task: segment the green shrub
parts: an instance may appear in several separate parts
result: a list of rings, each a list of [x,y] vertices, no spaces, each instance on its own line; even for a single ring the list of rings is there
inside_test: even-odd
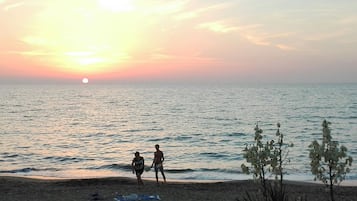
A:
[[[344,145],[339,147],[338,141],[332,141],[331,131],[329,127],[331,123],[325,120],[324,120],[322,124],[323,129],[322,132],[322,141],[320,145],[315,139],[309,146],[309,157],[311,161],[310,165],[312,174],[315,175],[315,180],[321,180],[325,184],[329,186],[330,191],[330,195],[331,201],[334,201],[334,184],[340,183],[345,179],[345,175],[350,171],[349,166],[353,165],[352,164],[352,157],[346,155],[347,149]]]
[[[254,144],[250,145],[247,145],[243,151],[244,152],[243,156],[250,165],[247,166],[243,163],[241,167],[243,172],[247,174],[253,174],[253,179],[260,181],[260,184],[263,190],[263,195],[266,201],[268,200],[277,201],[284,201],[288,199],[285,193],[285,189],[283,186],[283,167],[287,154],[284,149],[293,145],[285,145],[283,139],[283,135],[280,131],[280,125],[278,122],[276,135],[278,139],[275,143],[274,139],[263,144],[262,137],[263,130],[256,124],[255,131]],[[268,182],[267,175],[269,173],[275,174],[275,180],[273,184]],[[249,197],[245,198],[248,199]]]
[[[243,157],[246,159],[247,163],[250,163],[250,167],[249,167],[244,164],[241,165],[242,171],[247,174],[253,174],[254,181],[255,180],[259,180],[261,185],[263,189],[263,193],[264,197],[267,197],[267,180],[266,176],[268,172],[270,163],[271,163],[271,154],[273,150],[274,146],[273,145],[274,141],[272,141],[264,143],[262,142],[263,136],[262,137],[263,130],[259,128],[258,123],[255,128],[255,131],[254,144],[245,147]]]

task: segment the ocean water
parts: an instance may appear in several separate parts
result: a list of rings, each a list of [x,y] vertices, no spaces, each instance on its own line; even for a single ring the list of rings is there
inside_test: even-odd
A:
[[[276,131],[276,123],[280,122],[285,142],[295,144],[288,151],[288,160],[285,169],[287,179],[302,180],[313,180],[310,170],[308,154],[308,145],[315,139],[320,139],[322,131],[321,123],[325,119],[331,122],[332,137],[348,148],[348,152],[355,160],[350,172],[347,176],[347,180],[357,180],[357,84],[303,85],[140,85],[106,85],[80,84],[76,85],[0,85],[0,175],[39,176],[61,178],[79,178],[116,176],[135,177],[131,172],[130,165],[134,152],[139,151],[144,158],[147,166],[151,166],[155,144],[159,144],[165,155],[165,171],[168,179],[197,180],[227,180],[252,178],[252,176],[243,174],[240,167],[245,162],[242,150],[254,140],[254,127],[258,123],[266,139],[273,139]],[[144,172],[143,178],[154,178],[154,173],[152,169]]]

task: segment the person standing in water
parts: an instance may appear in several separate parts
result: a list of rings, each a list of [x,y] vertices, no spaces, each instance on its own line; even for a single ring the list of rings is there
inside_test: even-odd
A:
[[[144,170],[144,158],[140,156],[140,154],[141,153],[137,152],[136,151],[135,156],[132,161],[132,171],[134,175],[134,171],[135,172],[137,179],[138,185],[143,185],[143,180],[142,182],[141,176]]]
[[[154,157],[153,162],[151,166],[151,169],[154,165],[156,180],[158,184],[158,171],[160,170],[161,173],[164,180],[164,182],[166,182],[166,178],[164,172],[163,166],[164,156],[163,152],[159,149],[159,145],[157,143],[155,146],[156,152],[154,153]]]

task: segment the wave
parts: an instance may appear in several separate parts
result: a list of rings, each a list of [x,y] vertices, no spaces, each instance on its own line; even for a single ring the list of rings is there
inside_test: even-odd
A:
[[[18,154],[13,154],[3,153],[4,156],[2,157],[7,158],[15,158],[19,156]]]
[[[161,128],[151,128],[149,129],[133,129],[123,130],[120,132],[130,133],[134,133],[145,132],[150,131],[148,132],[153,131],[162,131],[165,129]]]
[[[184,173],[195,172],[195,170],[189,168],[187,169],[165,169],[166,172],[175,173]]]
[[[190,136],[184,135],[184,136],[168,137],[158,138],[148,139],[147,141],[151,142],[162,141],[180,141],[189,140],[193,138],[194,137]]]
[[[233,137],[239,137],[248,136],[248,134],[244,133],[236,132],[232,132],[234,133],[227,133],[226,136]]]
[[[0,170],[0,173],[27,173],[32,172],[47,171],[59,171],[59,169],[51,168],[38,169],[38,168],[27,167],[25,168],[10,170]]]
[[[96,170],[104,169],[115,170],[120,170],[131,171],[131,165],[129,164],[107,164],[109,165],[104,165],[97,167],[91,167],[85,168],[83,169]]]
[[[177,168],[165,168],[165,170],[164,171],[169,173],[176,174],[184,174],[198,172],[216,172],[225,173],[240,174],[243,172],[239,169],[231,169],[211,168],[199,168],[195,169],[189,168],[181,168],[183,169]],[[107,164],[109,165],[104,165],[96,167],[91,167],[85,168],[83,169],[94,170],[120,170],[125,171],[127,172],[132,170],[130,164]],[[144,169],[149,170],[150,168],[151,167],[146,165]]]
[[[209,172],[217,172],[226,173],[241,174],[242,172],[239,167],[239,169],[229,169],[213,168],[201,168],[196,171]]]
[[[146,141],[150,142],[163,141],[168,141],[172,139],[171,137],[165,137],[163,138],[157,138],[149,139]]]
[[[96,159],[86,158],[88,159],[83,158],[71,157],[63,157],[53,156],[49,156],[42,159],[46,160],[50,160],[55,161],[65,162],[69,161],[74,162],[89,161],[95,160]]]
[[[218,153],[210,152],[203,152],[205,153],[200,153],[200,155],[201,155],[212,158],[228,158],[231,156],[227,154]]]

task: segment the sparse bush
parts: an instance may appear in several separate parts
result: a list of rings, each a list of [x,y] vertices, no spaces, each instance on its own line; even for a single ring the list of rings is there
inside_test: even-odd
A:
[[[246,146],[243,156],[250,165],[249,167],[244,164],[243,163],[241,167],[244,173],[249,174],[253,174],[254,180],[259,180],[261,186],[263,190],[263,195],[266,201],[270,200],[273,201],[287,201],[288,199],[285,193],[285,189],[283,185],[283,166],[288,153],[289,152],[284,152],[290,145],[284,144],[283,135],[280,131],[280,125],[278,122],[276,135],[278,139],[276,143],[274,140],[268,141],[265,143],[262,142],[262,136],[263,130],[256,124],[255,131],[255,136],[253,145]],[[267,176],[268,171],[269,172],[275,175],[275,181],[272,183],[268,181]],[[246,199],[251,199],[253,197],[247,193]],[[252,200],[260,200],[257,196]]]
[[[270,165],[272,169],[271,170],[275,176],[275,182],[274,189],[275,192],[273,196],[278,198],[272,200],[285,200],[285,196],[284,194],[285,190],[283,185],[283,177],[284,173],[283,166],[290,160],[287,160],[288,152],[288,147],[292,147],[293,146],[292,142],[291,144],[285,144],[284,141],[284,137],[283,133],[280,132],[280,123],[277,124],[277,129],[276,136],[278,137],[278,141],[274,144],[274,148],[273,153],[271,156],[271,163]]]
[[[352,164],[352,157],[346,155],[347,149],[344,145],[339,147],[338,141],[332,141],[331,131],[329,127],[331,123],[325,120],[324,120],[322,124],[322,141],[320,145],[315,139],[309,146],[309,156],[311,160],[310,166],[312,174],[315,175],[315,180],[321,180],[325,184],[329,186],[330,195],[331,201],[334,201],[334,184],[340,183],[345,179],[345,175],[350,172],[349,166],[353,165]]]
[[[258,123],[255,128],[255,131],[254,144],[249,146],[247,145],[245,149],[243,150],[244,152],[243,156],[250,165],[250,167],[249,167],[244,164],[243,163],[241,167],[244,173],[249,174],[253,174],[254,181],[255,180],[259,180],[261,185],[263,189],[263,194],[267,201],[267,180],[266,176],[268,172],[270,163],[271,163],[271,151],[272,153],[274,147],[273,145],[274,141],[272,141],[264,143],[262,141],[263,135],[262,137],[263,130],[259,128]]]

